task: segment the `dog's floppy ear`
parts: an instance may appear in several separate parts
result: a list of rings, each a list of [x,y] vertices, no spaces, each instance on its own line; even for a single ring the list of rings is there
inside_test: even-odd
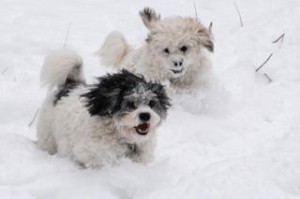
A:
[[[99,84],[94,87],[96,88],[91,89],[91,91],[83,95],[85,97],[88,99],[87,105],[89,113],[93,116],[95,115],[104,116],[109,116],[111,115],[117,110],[120,98],[121,90],[120,88],[113,88],[115,89],[110,88],[107,84],[100,82]]]
[[[155,22],[160,20],[160,15],[156,13],[153,9],[147,7],[145,8],[141,11],[139,13],[142,20],[145,26],[149,29],[151,29],[153,25]]]
[[[152,92],[156,94],[160,105],[160,109],[165,111],[165,113],[170,106],[171,106],[170,99],[167,94],[165,89],[164,86],[159,83],[151,83],[151,88]]]
[[[198,30],[198,34],[200,39],[200,44],[204,46],[206,48],[211,52],[214,52],[214,44],[212,38],[212,36],[210,32],[211,31],[211,27],[210,26],[210,30],[205,29],[207,28],[202,28]]]
[[[88,110],[93,117],[93,115],[106,116],[111,116],[119,110],[121,102],[123,99],[124,93],[131,90],[136,87],[137,84],[143,80],[142,78],[135,75],[126,70],[123,69],[121,73],[109,74],[103,77],[99,78],[99,83],[94,85],[94,87],[90,89],[91,90],[82,96],[87,98],[87,106]]]

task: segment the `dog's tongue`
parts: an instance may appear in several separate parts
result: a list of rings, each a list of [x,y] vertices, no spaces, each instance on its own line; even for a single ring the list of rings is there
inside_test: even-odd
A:
[[[149,124],[145,123],[141,124],[136,127],[142,131],[146,131],[149,127]]]

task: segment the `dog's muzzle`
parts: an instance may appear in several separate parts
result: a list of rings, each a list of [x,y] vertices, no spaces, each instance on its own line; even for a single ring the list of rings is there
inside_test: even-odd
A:
[[[140,114],[139,112],[139,116],[138,114],[139,119],[142,123],[135,127],[134,127],[137,133],[141,135],[145,135],[149,132],[150,126],[150,124],[148,123],[151,118],[151,116],[149,112],[141,112]]]
[[[143,123],[139,125],[135,127],[134,127],[136,131],[139,135],[143,135],[143,136],[148,134],[150,128],[150,124],[148,123]]]
[[[180,59],[176,59],[171,61],[170,65],[170,69],[175,76],[179,76],[183,74],[184,70],[184,69],[183,65],[184,61],[181,57]]]
[[[174,74],[178,75],[182,73],[183,72],[183,68],[182,68],[178,70],[172,69],[171,70]]]

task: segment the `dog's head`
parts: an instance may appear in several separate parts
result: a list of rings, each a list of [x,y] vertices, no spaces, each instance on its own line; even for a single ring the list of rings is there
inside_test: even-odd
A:
[[[199,57],[199,53],[202,53],[202,49],[206,49],[212,53],[214,49],[214,45],[211,38],[211,32],[205,27],[196,19],[191,17],[173,17],[169,18],[161,19],[159,14],[157,14],[154,10],[149,8],[146,8],[140,12],[140,15],[144,24],[149,30],[148,38],[145,40],[148,44],[149,49],[163,64],[163,65],[167,67],[169,73],[173,77],[178,77],[183,75],[191,64],[196,64],[193,62],[198,61],[195,57]]]
[[[139,77],[125,70],[122,71],[122,72],[100,78],[99,84],[96,84],[91,90],[91,91],[84,95],[88,100],[88,110],[92,116],[110,117],[119,131],[120,135],[128,141],[131,142],[139,142],[147,139],[147,137],[151,136],[156,128],[167,115],[167,110],[170,106],[170,102],[164,88],[161,84],[149,82],[145,81],[143,77]]]

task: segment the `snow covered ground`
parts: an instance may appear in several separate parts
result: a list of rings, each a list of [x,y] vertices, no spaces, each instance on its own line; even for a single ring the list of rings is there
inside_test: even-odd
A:
[[[69,198],[110,199],[164,199],[168,198],[207,199],[259,199],[287,199],[300,198],[300,22],[300,0],[239,0],[235,1],[242,15],[243,27],[241,27],[238,15],[232,0],[176,0],[129,1],[91,0],[0,0],[0,199],[65,199]],[[160,129],[155,161],[148,166],[144,166],[125,160],[118,166],[105,168],[101,170],[82,170],[69,160],[49,155],[37,148],[34,143],[36,131],[34,125],[28,126],[45,95],[45,90],[39,86],[39,72],[45,55],[50,51],[66,44],[79,52],[84,57],[86,76],[92,82],[94,76],[105,74],[108,69],[99,65],[98,60],[92,53],[98,49],[108,32],[116,29],[122,31],[133,45],[141,45],[147,32],[137,14],[144,6],[151,6],[164,16],[181,15],[194,16],[194,1],[198,11],[198,16],[204,24],[209,24],[212,20],[216,49],[214,56],[214,70],[222,87],[221,91],[212,92],[207,107],[203,109],[201,100],[186,96],[176,99],[177,103],[170,110],[168,119]],[[261,65],[272,52],[272,57],[257,74],[254,70]],[[271,43],[283,33],[285,33],[284,42]],[[271,84],[264,74],[266,73],[272,80]]]

